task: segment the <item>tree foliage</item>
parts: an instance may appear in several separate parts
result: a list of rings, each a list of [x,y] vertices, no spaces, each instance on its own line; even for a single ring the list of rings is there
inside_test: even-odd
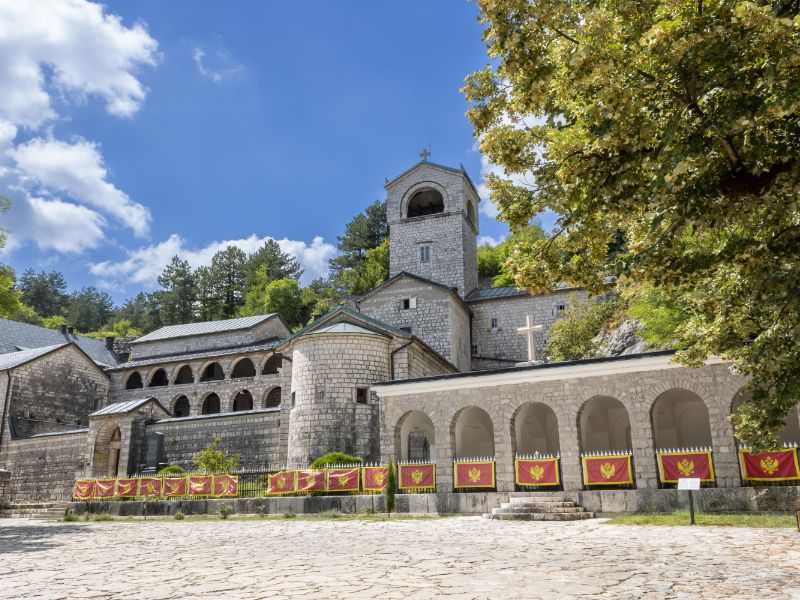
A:
[[[644,282],[687,308],[688,320],[682,331],[684,347],[677,358],[688,365],[700,365],[711,354],[732,360],[737,370],[751,377],[752,398],[734,415],[737,437],[762,449],[777,442],[774,434],[800,395],[800,209],[797,202],[800,185],[800,36],[798,2],[786,0],[676,2],[672,0],[578,2],[573,0],[479,0],[492,65],[471,75],[464,89],[481,149],[507,176],[489,175],[487,184],[504,220],[516,231],[545,208],[560,216],[551,239],[515,245],[507,265],[519,285],[535,291],[549,291],[560,280],[601,292],[608,276],[617,276],[619,289]],[[519,186],[520,175],[534,184]]]
[[[245,303],[241,311],[241,315],[256,315],[277,312],[286,320],[290,327],[294,327],[302,323],[302,312],[305,301],[303,293],[298,282],[294,279],[286,278],[268,281],[267,269],[263,266],[259,268],[254,282],[247,292]]]
[[[109,320],[114,310],[113,300],[108,294],[93,287],[85,287],[71,295],[69,306],[67,310],[67,321],[80,332],[88,332],[101,329]]]
[[[201,451],[193,455],[193,461],[198,469],[206,473],[228,473],[237,471],[239,466],[240,454],[228,454],[218,449],[218,447],[221,442],[221,438],[218,435],[209,446]]]
[[[42,317],[51,317],[62,314],[68,306],[70,298],[67,292],[67,283],[62,273],[56,271],[35,273],[32,269],[27,269],[18,280],[17,288],[21,294],[21,299],[23,303],[32,308]]]
[[[622,308],[620,299],[614,298],[599,302],[590,303],[580,301],[573,294],[561,318],[550,327],[544,352],[550,361],[566,361],[598,357],[597,346],[593,340],[609,322]]]
[[[330,465],[351,464],[359,464],[363,462],[361,458],[340,452],[329,452],[319,457],[313,461],[310,466],[313,468],[322,468]]]
[[[513,286],[514,282],[513,276],[506,266],[509,256],[516,245],[524,243],[532,243],[546,238],[546,233],[538,222],[534,222],[526,226],[520,228],[505,240],[495,246],[483,244],[478,247],[478,274],[481,279],[491,278],[493,287]]]
[[[288,278],[299,281],[303,271],[298,260],[289,254],[282,251],[277,241],[269,238],[262,247],[248,257],[245,267],[248,288],[252,286],[257,279],[259,270],[263,271],[261,277],[271,281]]]
[[[158,282],[163,289],[156,293],[160,304],[160,314],[161,322],[165,325],[181,324],[191,322],[194,315],[194,307],[197,297],[197,289],[193,273],[190,265],[187,261],[175,256],[158,277]]]
[[[388,245],[382,246],[388,238],[389,232],[385,201],[376,201],[346,224],[344,236],[337,236],[340,255],[329,260],[330,278],[331,282],[343,296],[356,296],[362,294],[383,281],[388,275],[389,268],[388,255]]]

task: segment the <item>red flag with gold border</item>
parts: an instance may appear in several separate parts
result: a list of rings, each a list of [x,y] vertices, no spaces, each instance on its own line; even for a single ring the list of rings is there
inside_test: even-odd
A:
[[[175,497],[186,496],[189,487],[187,477],[181,477],[179,478],[165,478],[162,480],[164,496],[167,497]]]
[[[140,478],[139,481],[138,495],[144,497],[156,497],[161,496],[161,478]]]
[[[189,496],[198,497],[209,496],[213,496],[213,477],[210,475],[203,475],[199,476],[188,476],[188,490]]]
[[[493,488],[495,485],[495,461],[465,462],[455,461],[455,488]]]
[[[435,488],[436,483],[435,470],[435,464],[429,463],[425,464],[398,465],[398,487],[401,489],[424,489]]]
[[[90,499],[94,496],[95,486],[95,480],[76,480],[73,490],[73,498],[77,500],[86,500]]]
[[[615,485],[632,484],[633,480],[631,466],[631,459],[630,455],[608,455],[606,456],[584,456],[583,461],[584,481],[586,485]]]
[[[106,499],[114,497],[114,495],[116,484],[116,479],[98,479],[95,483],[95,489],[94,498],[102,498]]]
[[[800,479],[800,467],[798,463],[797,449],[789,448],[753,454],[748,451],[740,450],[740,456],[743,479],[751,481],[783,481]]]
[[[360,482],[359,469],[357,466],[356,468],[332,469],[326,469],[327,490],[333,492],[354,491],[358,491]]]
[[[699,478],[703,481],[711,482],[715,480],[711,452],[704,451],[700,452],[669,452],[657,454],[661,481],[665,483],[677,483],[680,478]]]
[[[116,482],[115,497],[128,498],[135,497],[137,493],[137,479],[131,478],[124,479],[117,479]]]
[[[281,471],[268,476],[268,494],[281,494],[294,493],[296,489],[296,471]]]
[[[383,491],[386,487],[388,476],[388,466],[369,466],[367,467],[362,467],[362,487],[364,491]]]
[[[559,476],[558,457],[546,459],[515,459],[515,480],[518,485],[529,486],[552,486],[559,485],[560,481]]]
[[[320,469],[297,470],[297,492],[325,491],[325,471]]]
[[[214,496],[225,497],[232,497],[238,495],[238,476],[226,474],[224,475],[216,475],[213,479],[213,484]]]

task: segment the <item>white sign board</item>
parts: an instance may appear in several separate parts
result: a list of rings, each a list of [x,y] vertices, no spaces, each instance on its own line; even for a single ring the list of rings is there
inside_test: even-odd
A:
[[[701,478],[678,478],[678,490],[699,490],[700,488]]]

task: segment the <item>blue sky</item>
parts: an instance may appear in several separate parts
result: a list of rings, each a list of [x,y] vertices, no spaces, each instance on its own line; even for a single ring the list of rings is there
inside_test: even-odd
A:
[[[42,0],[35,5],[0,0],[0,15],[15,33],[0,39],[0,88],[15,90],[10,99],[0,99],[0,193],[12,199],[12,210],[0,220],[11,232],[10,245],[0,258],[17,269],[56,269],[64,272],[72,288],[98,284],[120,301],[140,290],[154,289],[154,277],[175,252],[198,266],[229,240],[249,251],[269,235],[301,259],[309,279],[322,274],[347,221],[371,202],[385,197],[383,183],[419,160],[418,152],[430,142],[433,161],[457,167],[462,162],[478,186],[487,167],[476,150],[460,88],[466,75],[488,63],[474,4],[459,0],[384,2],[286,2],[114,1],[102,7],[84,0]],[[493,219],[489,202],[484,202],[480,234],[499,239],[507,229]]]

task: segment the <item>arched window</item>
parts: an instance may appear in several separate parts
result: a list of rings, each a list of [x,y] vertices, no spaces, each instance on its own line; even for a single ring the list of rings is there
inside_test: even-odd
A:
[[[185,396],[181,396],[175,400],[173,407],[173,416],[177,418],[190,416],[190,404],[188,398]]]
[[[624,450],[632,449],[631,436],[631,428],[627,410],[619,400],[606,396],[597,396],[590,399],[584,404],[579,413],[578,420],[579,437],[582,452],[590,452]]]
[[[215,414],[220,413],[220,400],[216,393],[209,394],[204,400],[202,407],[202,414]]]
[[[281,403],[281,387],[275,387],[270,390],[266,395],[264,401],[264,408],[272,408],[279,407]]]
[[[166,373],[164,369],[158,368],[153,374],[150,379],[148,387],[162,387],[168,385],[168,378]]]
[[[127,390],[144,388],[143,383],[141,375],[137,372],[132,372],[134,373],[130,374],[126,382],[125,389]]]
[[[200,381],[202,382],[213,381],[220,381],[225,379],[224,372],[222,368],[219,363],[213,362],[207,366],[203,371]]]
[[[461,409],[454,418],[451,425],[451,440],[453,444],[454,456],[458,458],[481,457],[489,457],[494,456],[494,443],[493,424],[488,414],[480,408],[474,406]]]
[[[559,452],[559,438],[557,418],[551,407],[539,402],[531,402],[520,407],[512,418],[512,431],[514,435],[514,449],[516,453],[525,454],[539,453],[544,454],[555,454]]]
[[[278,369],[282,367],[282,354],[273,354],[266,361],[262,370],[262,374],[265,375],[278,374]]]
[[[439,213],[444,212],[444,201],[440,192],[434,189],[425,189],[415,193],[408,202],[407,217],[409,218]]]
[[[395,447],[398,460],[436,460],[435,437],[435,430],[432,421],[426,414],[420,411],[410,411],[398,420],[395,431]]]
[[[247,358],[243,358],[236,363],[231,374],[231,378],[243,378],[254,377],[256,373],[255,368],[251,360]]]
[[[251,393],[247,390],[243,390],[238,392],[234,399],[232,409],[234,412],[238,411],[249,410],[253,410],[253,399]]]
[[[680,448],[694,446],[703,446],[710,447],[712,443],[709,415],[707,407],[701,398],[692,392],[682,389],[672,389],[663,393],[657,398],[652,407],[652,417],[655,449]]]
[[[174,383],[178,385],[194,383],[194,376],[190,366],[188,365],[183,365],[179,370],[176,376]]]

